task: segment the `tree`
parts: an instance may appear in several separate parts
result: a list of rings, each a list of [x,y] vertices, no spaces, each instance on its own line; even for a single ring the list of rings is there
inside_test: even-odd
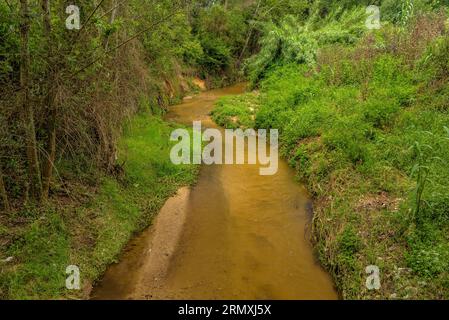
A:
[[[57,111],[54,100],[56,87],[54,86],[55,72],[53,65],[51,62],[53,55],[53,50],[51,28],[51,20],[50,15],[49,0],[42,0],[41,4],[42,8],[43,17],[44,35],[46,39],[47,60],[48,68],[46,78],[47,91],[45,101],[48,112],[47,121],[47,134],[48,138],[46,152],[46,160],[43,168],[42,179],[43,184],[41,201],[47,201],[52,175],[56,150],[56,125]]]
[[[28,0],[20,0],[20,75],[21,97],[21,105],[24,119],[23,119],[26,138],[26,149],[31,193],[35,199],[39,199],[42,189],[40,170],[35,129],[34,116],[34,110],[30,100],[30,64],[29,41],[30,19],[30,14],[28,4]]]

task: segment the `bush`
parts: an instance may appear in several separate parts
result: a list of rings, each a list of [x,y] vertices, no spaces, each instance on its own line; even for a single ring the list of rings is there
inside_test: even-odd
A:
[[[331,149],[339,149],[344,152],[347,156],[354,164],[368,160],[369,154],[368,155],[367,139],[370,133],[369,126],[355,116],[349,116],[340,118],[334,121],[330,130],[324,133],[323,137],[323,141],[326,146]]]
[[[206,35],[201,38],[201,42],[202,50],[205,53],[200,57],[199,64],[201,66],[206,70],[212,73],[218,73],[226,68],[230,65],[231,61],[231,50],[222,39],[213,37],[208,35]]]
[[[436,83],[441,82],[449,78],[449,36],[442,36],[435,40],[428,48],[421,59],[418,63],[419,69],[419,74],[423,80],[430,84],[431,83]]]
[[[373,97],[366,102],[363,106],[364,110],[364,119],[375,127],[380,128],[391,125],[394,119],[394,115],[399,111],[399,107],[394,99],[379,100],[380,97]]]
[[[259,128],[275,128],[282,131],[291,120],[294,113],[299,110],[298,107],[303,105],[319,96],[321,84],[317,81],[310,81],[303,75],[306,71],[305,66],[299,66],[295,64],[289,64],[275,69],[271,72],[269,72],[267,78],[260,83],[261,89],[264,93],[260,100],[263,101],[256,116],[256,126]]]
[[[412,242],[410,251],[406,255],[406,261],[413,271],[427,278],[433,278],[445,272],[449,269],[449,246],[446,244],[440,244],[430,243],[428,244],[418,241],[416,242]]]
[[[356,233],[352,226],[347,226],[337,237],[336,244],[337,242],[337,249],[339,254],[338,259],[341,267],[345,267],[346,271],[351,271],[356,269],[356,255],[362,247],[362,243],[359,237]]]
[[[249,94],[238,96],[230,96],[224,97],[218,100],[215,108],[212,112],[211,115],[214,121],[219,125],[227,128],[234,129],[240,128],[244,129],[253,128],[255,127],[254,116],[257,107],[257,96],[250,93]]]
[[[363,33],[362,21],[364,21],[364,15],[360,9],[355,9],[351,11],[344,11],[338,10],[334,11],[324,19],[317,19],[317,12],[311,15],[308,20],[302,23],[294,16],[288,15],[278,24],[270,22],[263,25],[264,32],[260,42],[261,51],[247,61],[247,69],[250,80],[254,85],[266,76],[268,70],[275,65],[283,65],[293,63],[300,64],[304,64],[310,67],[316,64],[318,49],[320,45],[339,43],[354,43]]]
[[[294,112],[283,130],[282,143],[289,147],[293,147],[298,141],[309,137],[320,136],[323,130],[332,115],[332,111],[325,106],[318,103],[311,103],[298,107],[298,111]]]

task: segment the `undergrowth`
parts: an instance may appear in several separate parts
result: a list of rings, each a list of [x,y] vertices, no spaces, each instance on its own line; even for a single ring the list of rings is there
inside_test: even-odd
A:
[[[119,156],[117,169],[116,176],[112,177],[92,172],[93,178],[101,180],[99,189],[88,189],[82,184],[79,190],[74,192],[71,197],[85,197],[85,205],[79,207],[79,202],[69,198],[41,209],[29,208],[18,214],[16,218],[11,217],[10,222],[15,221],[16,225],[0,230],[0,239],[5,239],[9,244],[1,249],[1,257],[12,257],[13,261],[0,264],[0,299],[25,299],[84,298],[88,297],[91,285],[104,271],[108,265],[116,261],[122,249],[133,235],[149,225],[168,197],[172,196],[179,187],[194,183],[197,173],[197,166],[176,166],[171,163],[169,156],[170,148],[169,135],[174,128],[157,117],[140,114],[131,120],[125,127],[125,132],[119,143]],[[65,288],[66,267],[70,265],[76,265],[80,268],[82,287],[81,291],[70,291]],[[29,217],[23,222],[23,216]]]

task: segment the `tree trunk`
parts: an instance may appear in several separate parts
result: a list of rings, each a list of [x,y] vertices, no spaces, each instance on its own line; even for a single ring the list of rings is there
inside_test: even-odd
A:
[[[241,64],[246,50],[249,44],[254,28],[252,25],[251,25],[243,48],[239,57],[236,64],[237,68],[239,69]],[[254,20],[257,16],[258,15],[261,4],[261,0],[259,0],[253,16],[253,18]]]
[[[46,149],[46,160],[43,169],[43,173],[42,177],[43,183],[42,195],[41,200],[45,202],[48,198],[49,191],[53,170],[56,151],[56,124],[57,112],[54,99],[55,99],[55,86],[54,82],[55,78],[55,72],[53,69],[52,56],[53,58],[53,50],[51,30],[51,22],[50,15],[49,0],[42,0],[41,4],[43,15],[44,35],[46,38],[47,62],[49,66],[47,73],[47,77],[46,81],[47,91],[45,101],[48,112],[47,125],[47,135],[48,139]]]
[[[112,3],[113,8],[112,11],[109,23],[112,24],[114,23],[116,16],[118,7],[117,2],[117,0],[113,0]],[[109,36],[107,36],[105,42],[105,51],[108,51],[109,43]]]
[[[30,17],[28,5],[28,0],[20,0],[20,18],[21,22],[20,29],[20,72],[21,94],[21,105],[24,116],[24,126],[26,138],[26,150],[28,163],[30,186],[32,194],[35,199],[39,199],[42,189],[39,162],[37,148],[34,118],[34,112],[33,107],[30,102],[30,90],[29,86],[30,78],[30,65],[29,42]]]
[[[9,202],[8,197],[5,186],[3,178],[3,175],[1,165],[0,168],[0,194],[2,199],[3,205],[5,211],[8,212],[11,210]]]

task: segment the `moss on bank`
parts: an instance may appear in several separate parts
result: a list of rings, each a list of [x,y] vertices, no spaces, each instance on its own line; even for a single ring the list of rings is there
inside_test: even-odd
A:
[[[115,261],[123,248],[133,235],[148,226],[167,198],[173,195],[179,187],[192,184],[196,181],[198,166],[176,166],[171,163],[169,156],[171,144],[168,137],[174,128],[157,117],[142,114],[135,117],[126,125],[123,137],[119,143],[118,163],[124,166],[117,166],[116,178],[98,175],[95,171],[82,179],[91,180],[91,187],[86,187],[86,182],[72,188],[70,197],[66,195],[58,197],[54,202],[39,210],[31,208],[4,221],[6,227],[0,229],[0,238],[6,245],[1,248],[0,257],[14,257],[11,262],[0,262],[0,299],[43,299],[66,298],[87,298],[91,284],[105,271],[107,266]],[[70,291],[65,288],[66,270],[67,265],[77,265],[81,271],[82,291]],[[100,187],[96,187],[95,179],[100,179]]]

